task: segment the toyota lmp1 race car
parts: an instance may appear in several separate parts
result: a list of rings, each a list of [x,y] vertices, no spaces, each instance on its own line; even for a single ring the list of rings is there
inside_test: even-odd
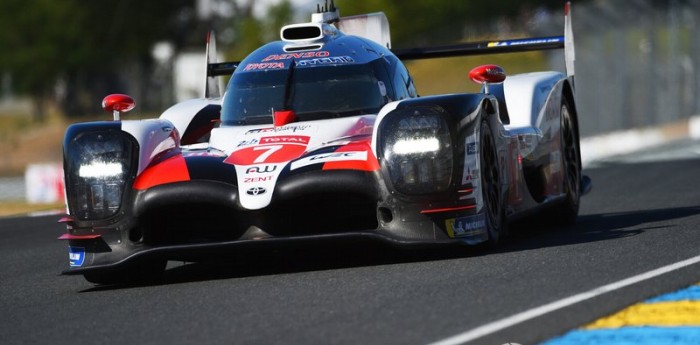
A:
[[[162,273],[168,260],[189,261],[256,246],[314,240],[374,239],[396,245],[497,243],[510,223],[527,215],[554,219],[563,224],[576,221],[580,196],[590,188],[590,180],[582,175],[574,82],[574,45],[567,4],[564,36],[469,43],[441,47],[391,50],[388,20],[382,13],[342,18],[332,3],[312,15],[312,22],[282,27],[281,40],[264,45],[238,63],[217,63],[213,35],[208,35],[205,97],[176,104],[154,120],[120,120],[121,114],[134,108],[134,99],[121,93],[105,97],[102,108],[114,113],[114,121],[71,124],[65,133],[64,146],[67,216],[61,219],[68,231],[59,239],[68,241],[70,266],[63,274],[82,274],[89,282],[111,284]],[[540,72],[509,76],[497,65],[475,67],[468,76],[482,86],[482,93],[418,96],[403,60],[564,48],[568,73]],[[221,97],[216,77],[232,76]]]

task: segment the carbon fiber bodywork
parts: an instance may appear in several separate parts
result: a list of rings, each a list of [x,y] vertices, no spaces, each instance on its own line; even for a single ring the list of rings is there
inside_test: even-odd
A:
[[[581,176],[573,77],[556,72],[543,72],[509,77],[504,84],[484,85],[484,92],[418,97],[406,67],[386,46],[361,37],[346,36],[327,22],[292,25],[294,35],[312,32],[315,37],[274,42],[259,48],[240,63],[228,64],[226,68],[234,71],[225,96],[182,102],[165,111],[158,120],[81,123],[69,127],[63,144],[68,216],[62,219],[69,229],[60,239],[68,241],[70,266],[63,274],[83,274],[93,282],[111,282],[109,274],[146,266],[147,262],[170,260],[195,261],[221,257],[244,248],[338,241],[379,241],[402,246],[497,243],[510,221],[553,209],[551,216],[565,214],[569,223],[577,216],[579,195],[590,186]],[[540,41],[494,42],[500,47],[511,43],[524,46],[504,50],[549,49],[563,45],[564,38],[558,37]],[[208,80],[221,65],[208,61]],[[487,83],[491,66],[483,66],[478,70]],[[468,46],[466,52],[496,47]],[[459,53],[460,47],[450,47],[450,55]],[[499,83],[505,75],[499,66]]]

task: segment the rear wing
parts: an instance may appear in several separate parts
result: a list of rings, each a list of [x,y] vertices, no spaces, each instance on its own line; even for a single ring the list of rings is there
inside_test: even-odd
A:
[[[552,36],[550,37],[529,38],[495,41],[490,41],[474,42],[452,45],[424,48],[414,48],[393,50],[394,54],[402,60],[410,60],[439,58],[463,56],[495,54],[519,52],[537,50],[560,49],[565,47],[565,36]]]
[[[565,27],[563,36],[556,36],[490,41],[475,42],[426,48],[419,48],[401,49],[393,50],[393,52],[400,60],[409,60],[467,56],[521,52],[541,50],[560,49],[565,49],[566,71],[568,76],[573,76],[575,72],[574,64],[575,58],[574,38],[573,34],[571,18],[571,5],[569,1],[565,5]]]
[[[411,60],[480,55],[509,53],[557,49],[564,49],[565,55],[567,76],[574,77],[575,52],[571,16],[571,5],[568,1],[565,5],[565,27],[563,36],[557,36],[476,42],[424,48],[395,49],[391,51],[401,60]],[[235,71],[240,62],[215,62],[216,56],[216,50],[213,31],[207,36],[206,63],[206,79],[204,93],[205,98],[221,96],[215,77],[219,76],[230,75]],[[363,16],[348,17],[348,21],[344,23],[342,18],[340,23],[348,28],[352,27],[352,31],[362,31],[356,27],[356,22],[365,22],[381,28],[382,35],[376,39],[390,47],[390,39],[383,33],[388,31],[388,23],[382,14],[372,14]]]

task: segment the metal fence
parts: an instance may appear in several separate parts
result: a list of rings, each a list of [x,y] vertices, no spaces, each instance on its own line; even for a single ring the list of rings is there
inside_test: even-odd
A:
[[[667,1],[639,0],[613,1],[609,0],[574,4],[572,12],[576,46],[576,88],[582,137],[623,129],[654,126],[681,120],[700,113],[700,14],[700,0],[671,0]],[[552,68],[563,69],[561,57],[552,56]],[[558,17],[546,25],[548,32],[555,25],[562,25]]]

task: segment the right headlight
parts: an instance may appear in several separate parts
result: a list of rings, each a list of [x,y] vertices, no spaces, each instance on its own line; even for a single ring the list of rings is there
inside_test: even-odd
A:
[[[379,150],[393,186],[397,191],[406,194],[425,194],[445,191],[450,187],[453,167],[453,147],[449,128],[443,112],[429,107],[418,107],[414,108],[396,110],[383,119],[380,130]]]
[[[101,131],[90,131],[77,134],[66,142],[65,167],[67,182],[68,203],[71,214],[80,220],[99,220],[108,218],[116,214],[121,207],[125,188],[131,179],[132,161],[134,155],[135,145],[128,134],[115,130],[105,130]]]

